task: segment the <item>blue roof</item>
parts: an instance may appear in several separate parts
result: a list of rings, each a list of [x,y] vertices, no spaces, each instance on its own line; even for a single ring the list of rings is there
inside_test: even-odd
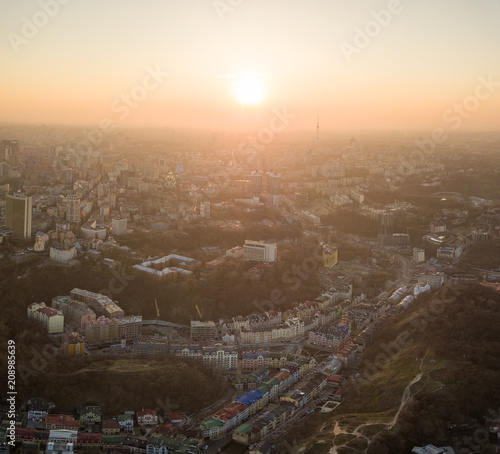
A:
[[[257,389],[249,391],[235,401],[240,402],[249,407],[257,402],[261,400],[264,395],[264,393],[263,393]]]

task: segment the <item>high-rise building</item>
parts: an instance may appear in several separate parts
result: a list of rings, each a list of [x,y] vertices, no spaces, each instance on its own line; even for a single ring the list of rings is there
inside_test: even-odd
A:
[[[261,172],[255,171],[253,171],[251,177],[251,182],[252,194],[255,195],[260,195],[263,191],[263,176]]]
[[[26,239],[31,238],[32,211],[32,197],[28,197],[20,193],[14,193],[16,194],[6,196],[6,220],[5,224],[7,228],[12,228],[15,237]]]
[[[380,227],[379,233],[383,235],[392,235],[393,233],[393,215],[390,213],[381,213],[379,216],[380,225],[379,229]]]
[[[0,161],[14,161],[19,151],[19,142],[16,140],[4,140],[0,142]]]
[[[274,172],[270,172],[266,175],[268,175],[268,190],[270,194],[275,195],[280,195],[281,193],[281,174]]]
[[[80,221],[80,196],[77,194],[70,194],[67,199],[66,212],[66,219],[72,224]]]

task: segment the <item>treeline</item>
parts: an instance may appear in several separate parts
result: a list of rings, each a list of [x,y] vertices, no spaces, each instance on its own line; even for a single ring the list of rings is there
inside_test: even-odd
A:
[[[92,402],[102,406],[106,413],[118,413],[128,410],[138,410],[142,408],[157,409],[163,413],[168,408],[190,413],[204,408],[224,396],[229,386],[224,380],[215,379],[212,371],[205,369],[199,361],[180,360],[172,357],[158,357],[154,359],[147,358],[143,360],[108,359],[55,357],[40,372],[34,371],[28,381],[18,380],[17,394],[23,401],[33,397],[41,397],[56,404],[56,411],[72,413],[76,407]]]
[[[371,238],[375,238],[377,236],[379,225],[378,221],[362,215],[356,212],[352,212],[347,210],[341,210],[339,209],[332,213],[321,217],[322,224],[332,226],[344,233],[349,234],[355,234]]]
[[[463,265],[467,265],[474,267],[491,270],[496,269],[500,266],[500,242],[496,240],[488,240],[490,241],[474,243],[469,246],[463,260]]]
[[[140,251],[147,255],[157,255],[173,250],[187,254],[202,248],[216,245],[222,248],[230,248],[243,245],[246,239],[259,240],[272,240],[279,241],[288,238],[296,239],[302,237],[302,232],[300,227],[296,225],[281,225],[277,227],[271,227],[261,223],[252,223],[249,227],[238,229],[223,229],[200,224],[185,228],[183,232],[177,231],[168,231],[162,234],[156,233],[147,234],[139,233],[120,237],[120,244]]]

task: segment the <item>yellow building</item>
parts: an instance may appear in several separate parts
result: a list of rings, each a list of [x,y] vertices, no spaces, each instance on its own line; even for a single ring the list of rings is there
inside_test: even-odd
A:
[[[70,332],[68,333],[64,333],[62,339],[62,353],[73,356],[83,356],[85,349],[85,342],[83,336],[75,332]]]
[[[33,303],[28,306],[28,317],[36,320],[40,322],[44,325],[47,330],[48,334],[59,333],[64,332],[64,317],[62,311],[46,306],[44,302],[40,303]]]
[[[336,265],[338,261],[338,249],[336,246],[324,245],[323,248],[323,257],[324,267],[329,268],[330,268]]]

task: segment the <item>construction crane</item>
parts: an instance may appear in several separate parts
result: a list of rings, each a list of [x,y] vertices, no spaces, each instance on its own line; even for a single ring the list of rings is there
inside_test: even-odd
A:
[[[155,297],[155,303],[157,315],[156,317],[157,321],[160,316],[160,313],[157,302],[157,301]]]
[[[195,306],[200,319],[201,322],[202,316],[201,312],[198,306],[197,304],[196,306]]]

